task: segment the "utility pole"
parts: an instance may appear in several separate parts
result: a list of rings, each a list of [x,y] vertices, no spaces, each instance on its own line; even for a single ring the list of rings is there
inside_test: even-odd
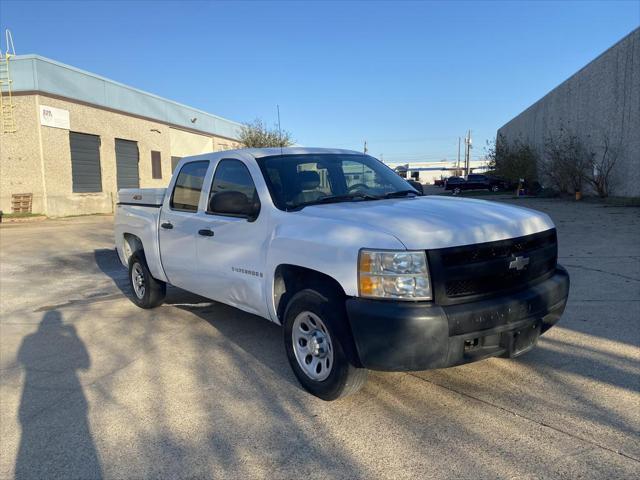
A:
[[[465,138],[465,175],[468,176],[469,174],[470,162],[470,158],[472,146],[472,143],[471,130],[468,130],[467,136]]]
[[[366,154],[368,153],[368,149],[367,142],[365,139],[364,143],[364,147],[363,151],[365,155]]]
[[[457,161],[456,168],[459,169],[460,165],[460,155],[461,141],[461,137],[458,137],[458,148]]]

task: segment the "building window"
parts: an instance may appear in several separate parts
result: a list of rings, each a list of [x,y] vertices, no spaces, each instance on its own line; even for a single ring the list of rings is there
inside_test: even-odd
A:
[[[72,191],[75,193],[87,193],[102,192],[102,187],[100,157],[100,136],[74,132],[69,132],[72,174]]]
[[[162,177],[161,156],[161,152],[157,151],[151,151],[151,155],[152,177],[154,179],[161,179]]]
[[[172,173],[176,171],[175,170],[182,157],[174,156],[173,157],[172,155],[171,160]]]

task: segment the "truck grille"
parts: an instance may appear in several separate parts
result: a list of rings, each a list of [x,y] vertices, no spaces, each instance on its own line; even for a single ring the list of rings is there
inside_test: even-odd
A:
[[[506,240],[427,251],[436,302],[445,305],[474,301],[499,294],[526,288],[540,280],[553,274],[557,261],[557,245],[556,230],[552,229],[540,233]]]

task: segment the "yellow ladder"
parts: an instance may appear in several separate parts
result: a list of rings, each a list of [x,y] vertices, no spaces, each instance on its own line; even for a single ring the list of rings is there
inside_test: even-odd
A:
[[[0,114],[3,133],[16,133],[16,124],[14,114],[14,105],[12,95],[12,80],[10,74],[10,65],[9,67],[10,58],[15,55],[15,51],[11,32],[7,29],[5,33],[6,43],[6,54],[3,55],[0,50]]]

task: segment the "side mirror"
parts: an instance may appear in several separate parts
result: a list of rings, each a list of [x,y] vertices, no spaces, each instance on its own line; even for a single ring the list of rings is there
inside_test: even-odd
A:
[[[209,213],[241,217],[245,217],[250,221],[255,220],[259,214],[260,208],[259,202],[251,202],[247,196],[243,193],[238,191],[228,191],[215,194],[210,198],[209,207]]]

